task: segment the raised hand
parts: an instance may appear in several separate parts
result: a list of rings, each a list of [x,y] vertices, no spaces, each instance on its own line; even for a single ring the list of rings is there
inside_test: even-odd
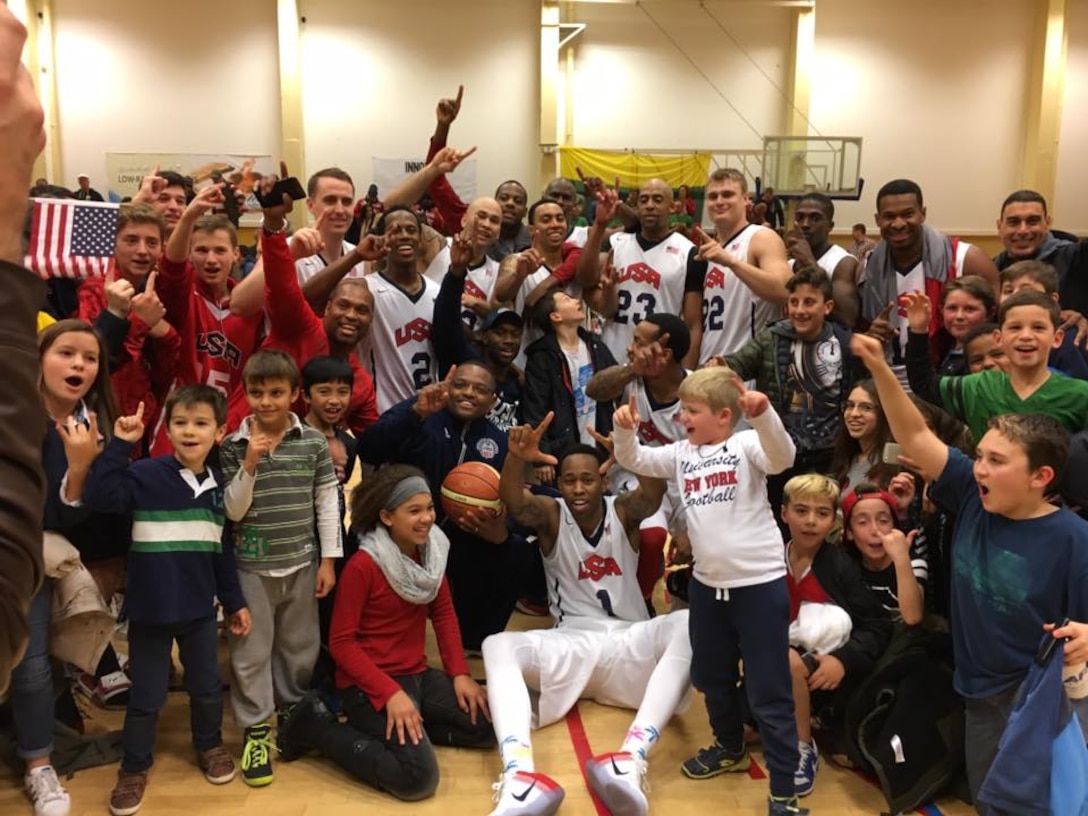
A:
[[[856,333],[852,336],[850,346],[853,353],[871,373],[874,366],[885,362],[883,342],[875,337],[866,334]]]
[[[460,111],[463,96],[464,86],[459,85],[456,97],[452,99],[446,98],[440,99],[436,107],[436,119],[439,124],[447,127],[455,121]]]
[[[817,262],[813,254],[811,247],[801,231],[795,226],[786,233],[786,244],[788,257],[795,260],[799,264],[807,266],[816,266]]]
[[[608,454],[606,461],[599,466],[599,473],[602,477],[606,476],[616,462],[614,455],[614,441],[611,434],[605,436],[601,434],[591,425],[587,425],[586,430],[591,436]]]
[[[518,255],[515,273],[518,278],[523,280],[538,269],[543,265],[543,258],[537,250],[530,248],[523,251]]]
[[[130,416],[118,417],[114,426],[114,436],[130,443],[137,443],[142,439],[145,429],[143,418],[145,407],[142,401],[138,405],[136,413]]]
[[[912,473],[908,472],[900,472],[890,479],[888,486],[888,491],[895,500],[898,518],[904,518],[915,497],[917,489],[917,484]]]
[[[475,152],[477,148],[474,146],[466,151],[462,151],[448,146],[438,151],[432,159],[430,165],[443,174],[448,174],[457,168],[461,163]]]
[[[275,231],[282,228],[287,214],[293,210],[293,201],[288,194],[284,193],[281,197],[281,201],[262,207],[264,215],[264,225],[266,229]],[[262,178],[259,185],[259,198],[266,199],[272,192],[275,185],[280,179],[290,177],[286,162],[280,161],[280,176],[268,175]]]
[[[607,226],[616,216],[620,203],[618,195],[614,190],[602,186],[602,189],[594,195],[597,205],[595,215],[595,224],[602,226]]]
[[[166,310],[155,289],[158,271],[153,269],[147,278],[144,291],[132,297],[131,302],[131,313],[144,323],[150,328],[154,328],[165,316]]]
[[[699,246],[698,256],[699,260],[706,260],[730,268],[736,263],[736,257],[724,249],[721,243],[707,235],[698,225],[693,233]]]
[[[149,173],[141,179],[138,191],[133,197],[133,204],[150,204],[156,201],[160,192],[166,187],[167,182],[163,177],[159,176],[160,167],[157,163]]]
[[[250,434],[243,463],[243,467],[249,475],[254,476],[257,467],[261,458],[273,449],[273,440],[269,435],[254,428],[251,421],[250,428]]]
[[[199,215],[203,215],[213,211],[217,208],[222,207],[226,201],[223,190],[224,183],[217,183],[206,187],[197,192],[187,209]]]
[[[77,471],[86,471],[98,455],[99,451],[99,433],[96,414],[88,411],[86,425],[70,416],[63,422],[56,422],[56,428],[62,440],[69,469]]]
[[[296,230],[289,240],[288,247],[293,259],[298,260],[316,255],[325,249],[325,242],[318,228],[305,227]]]
[[[892,311],[895,307],[895,302],[891,301],[885,306],[872,321],[866,334],[878,340],[883,345],[896,334],[890,323],[890,316]],[[855,338],[859,335],[855,332],[854,336]]]
[[[424,386],[418,393],[417,398],[411,409],[418,417],[422,421],[446,407],[449,396],[449,388],[455,374],[457,367],[452,365],[444,380]]]
[[[641,421],[638,411],[635,395],[632,392],[628,404],[622,405],[614,412],[613,421],[614,426],[624,430],[633,431],[637,430]]]
[[[735,373],[731,378],[732,383],[738,394],[738,406],[745,417],[751,419],[759,416],[764,413],[770,405],[768,397],[764,393],[754,390],[749,390]]]
[[[553,466],[558,465],[558,459],[554,456],[542,452],[540,446],[541,440],[554,418],[554,412],[549,412],[535,428],[528,424],[512,427],[509,432],[508,445],[508,455],[512,455],[524,462],[530,462]]]
[[[912,530],[906,535],[901,531],[897,529],[881,536],[885,551],[895,563],[900,563],[905,560],[909,561],[911,547],[920,530]]]
[[[932,304],[929,298],[925,293],[918,291],[913,291],[900,296],[899,303],[905,307],[909,330],[915,333],[928,334],[932,311]]]
[[[451,266],[455,268],[465,269],[473,259],[474,251],[472,236],[470,228],[466,227],[454,236],[451,239],[449,251]]]
[[[135,289],[131,282],[123,278],[118,278],[105,283],[105,293],[107,301],[107,309],[117,317],[126,318],[130,312],[133,298],[135,294]]]
[[[670,336],[668,332],[664,332],[658,339],[647,345],[642,346],[634,345],[629,349],[629,355],[630,363],[636,375],[644,377],[654,377],[659,375],[668,364],[669,358],[666,348]]]
[[[386,246],[384,236],[368,234],[357,244],[354,251],[359,258],[364,261],[377,261],[387,256],[390,249]]]

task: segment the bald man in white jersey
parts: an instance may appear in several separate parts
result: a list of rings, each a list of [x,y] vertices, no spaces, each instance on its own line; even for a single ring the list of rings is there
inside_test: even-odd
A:
[[[690,369],[714,357],[735,352],[770,322],[780,317],[789,296],[785,286],[791,275],[784,243],[777,233],[766,227],[749,224],[746,217],[747,183],[740,171],[724,168],[713,172],[708,179],[705,196],[707,210],[715,224],[717,239],[711,239],[698,228],[699,257],[709,262],[703,287],[702,324],[692,335],[692,350],[685,362]]]
[[[639,523],[658,508],[666,486],[660,480],[640,478],[636,488],[620,497],[605,497],[600,455],[594,448],[582,445],[569,449],[561,460],[542,454],[539,445],[552,416],[550,412],[539,427],[521,426],[511,429],[499,492],[512,517],[536,530],[547,577],[549,604],[557,625],[551,630],[498,633],[483,642],[489,702],[503,767],[494,816],[549,816],[557,811],[564,794],[557,782],[535,770],[530,731],[558,721],[583,696],[605,704],[638,710],[618,752],[599,755],[587,761],[586,772],[590,785],[612,814],[647,815],[646,758],[688,691],[691,653],[686,610],[649,619],[636,579]],[[524,488],[525,465],[543,463],[558,466],[560,498],[537,496]],[[539,692],[534,705],[529,689]]]

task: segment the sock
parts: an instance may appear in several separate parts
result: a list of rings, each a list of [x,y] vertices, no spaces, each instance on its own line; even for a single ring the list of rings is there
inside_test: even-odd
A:
[[[627,732],[619,752],[629,752],[634,756],[645,761],[649,752],[654,744],[660,739],[660,732],[652,725],[641,725],[636,722],[631,725]]]
[[[503,776],[510,776],[518,771],[535,772],[532,748],[528,743],[520,740],[515,736],[509,736],[501,741],[499,747],[500,757],[503,763]]]

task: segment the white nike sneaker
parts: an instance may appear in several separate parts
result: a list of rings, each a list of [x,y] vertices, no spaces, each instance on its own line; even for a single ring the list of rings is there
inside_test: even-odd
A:
[[[512,775],[503,778],[493,786],[496,792],[494,799],[496,806],[489,816],[551,816],[556,813],[565,796],[564,790],[556,781],[545,775],[533,772],[517,771]]]
[[[646,816],[648,812],[648,801],[645,794],[647,787],[645,778],[647,769],[646,762],[627,752],[599,754],[586,762],[586,769],[591,788],[606,806],[613,816]]]

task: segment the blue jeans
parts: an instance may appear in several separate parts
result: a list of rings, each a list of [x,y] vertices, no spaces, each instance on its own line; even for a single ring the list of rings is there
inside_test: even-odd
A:
[[[31,602],[29,609],[29,639],[26,653],[21,661],[12,671],[10,696],[17,743],[17,755],[26,761],[51,756],[53,749],[55,706],[54,688],[49,655],[49,635],[54,581],[47,578]]]
[[[124,723],[122,769],[127,772],[142,772],[151,767],[159,712],[166,703],[173,641],[177,640],[189,699],[192,740],[197,752],[222,745],[221,729],[223,710],[223,696],[218,664],[218,635],[215,615],[196,620],[177,624],[147,626],[129,622],[129,673],[132,685]]]
[[[693,653],[691,667],[692,684],[703,693],[712,731],[721,746],[731,751],[743,750],[743,711],[739,678],[739,662],[743,659],[746,692],[751,712],[759,727],[770,778],[770,792],[776,796],[794,796],[794,777],[799,761],[798,745],[788,653],[789,603],[786,579],[781,578],[767,583],[721,590],[703,584],[693,577],[688,586],[690,607],[689,626]]]

